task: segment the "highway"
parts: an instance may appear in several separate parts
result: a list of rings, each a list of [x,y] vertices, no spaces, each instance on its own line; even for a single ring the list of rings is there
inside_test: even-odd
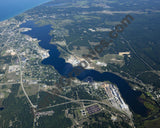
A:
[[[22,74],[23,76],[22,71],[22,67],[20,57],[18,53],[17,52],[18,51],[16,51],[20,66],[20,83],[23,91],[29,103],[34,110],[36,107],[37,106],[33,105],[29,97],[28,96],[28,95],[25,90],[24,87],[23,83],[23,79]]]
[[[70,98],[57,94],[47,91],[44,91],[50,94],[55,95],[59,97],[63,98],[70,101],[66,102],[58,104],[57,104],[50,106],[45,107],[37,109],[37,111],[46,110],[44,109],[53,108],[59,106],[68,104],[72,103],[85,102],[89,102],[101,104],[105,105],[111,108],[113,108],[113,106],[108,102],[107,104],[106,100],[104,103],[103,101],[91,100],[85,99],[75,100],[71,98]],[[121,112],[131,119],[132,118],[129,112],[128,114],[126,111],[115,109],[120,112]]]

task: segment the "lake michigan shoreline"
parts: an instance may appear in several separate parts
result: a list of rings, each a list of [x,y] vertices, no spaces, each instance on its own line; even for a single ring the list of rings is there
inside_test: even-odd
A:
[[[16,16],[26,12],[27,11],[34,8],[35,7],[39,6],[46,3],[50,2],[52,0],[44,0],[46,1],[42,1],[36,4],[31,5],[26,8],[22,9],[21,9],[18,11],[12,12],[14,11],[10,12],[10,13],[11,14],[7,13],[7,9],[8,11],[11,7],[12,6],[7,6],[9,7],[4,9],[6,10],[3,9],[5,8],[0,9],[0,22],[2,22],[6,20],[8,20],[15,17]],[[4,15],[4,11],[6,12],[5,17]],[[3,6],[3,3],[2,3],[0,7]],[[23,7],[19,5],[19,9],[21,7]],[[4,4],[6,4],[5,2]]]

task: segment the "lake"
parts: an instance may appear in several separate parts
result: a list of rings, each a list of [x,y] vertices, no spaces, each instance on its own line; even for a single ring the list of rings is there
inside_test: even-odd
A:
[[[60,53],[56,45],[50,44],[50,41],[52,37],[48,34],[51,30],[52,29],[50,25],[40,27],[37,25],[32,21],[28,21],[28,22],[21,25],[21,27],[26,27],[33,28],[31,29],[33,30],[22,33],[25,34],[29,35],[32,37],[42,41],[39,42],[39,46],[47,50],[49,50],[50,57],[43,60],[42,63],[42,64],[47,65],[51,65],[63,76],[67,76],[68,73],[72,71],[73,67],[70,63],[66,63],[64,59],[62,58],[60,58]],[[76,77],[80,80],[83,80],[88,77],[92,77],[94,81],[109,81],[117,85],[122,96],[126,103],[128,104],[132,111],[143,116],[146,116],[147,112],[147,110],[143,104],[139,102],[138,98],[141,94],[142,93],[138,91],[134,91],[128,84],[125,80],[118,76],[112,73],[108,72],[101,73],[95,70],[89,70],[85,69],[79,76]]]
[[[0,107],[0,111],[2,111],[4,108],[5,107]]]

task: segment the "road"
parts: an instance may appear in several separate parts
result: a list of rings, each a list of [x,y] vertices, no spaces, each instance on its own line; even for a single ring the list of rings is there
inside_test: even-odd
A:
[[[154,70],[151,65],[148,64],[143,58],[138,55],[137,54],[135,50],[131,45],[129,41],[127,40],[122,36],[120,37],[126,41],[128,45],[131,50],[137,57],[138,58],[147,66],[152,70]]]
[[[63,98],[70,101],[66,102],[54,105],[41,108],[37,109],[37,111],[46,110],[44,109],[53,108],[59,106],[68,104],[72,103],[85,102],[89,102],[101,104],[105,105],[111,108],[113,108],[113,107],[108,101],[108,103],[105,101],[106,102],[94,100],[83,99],[77,100],[71,98],[65,97],[67,96],[58,95],[60,94],[53,93],[49,91],[44,91],[52,95],[55,95],[59,97]],[[131,119],[132,117],[132,115],[131,115],[125,111],[124,110],[120,110],[116,109],[117,111],[121,112]]]
[[[22,74],[23,76],[22,71],[22,66],[19,54],[17,52],[18,51],[16,51],[20,66],[20,83],[23,91],[27,99],[31,106],[31,107],[35,109],[36,107],[37,106],[33,105],[29,97],[24,88],[23,81],[23,79]]]
[[[20,84],[20,82],[15,82],[17,83],[0,83],[0,87],[2,85],[11,85],[16,84]]]

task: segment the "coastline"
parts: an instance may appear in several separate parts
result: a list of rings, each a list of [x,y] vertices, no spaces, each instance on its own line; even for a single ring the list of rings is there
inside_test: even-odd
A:
[[[11,14],[8,13],[4,18],[4,16],[2,17],[0,13],[0,15],[0,22],[11,19],[12,18],[23,13],[24,13],[29,10],[37,6],[39,6],[48,2],[53,1],[51,0],[45,0],[45,1],[35,4],[34,4],[29,7],[23,9],[19,9],[19,11],[16,11]],[[1,12],[1,13],[5,11],[2,10],[4,9],[0,10]],[[8,9],[10,8],[9,6]],[[5,10],[7,10],[6,8]]]

